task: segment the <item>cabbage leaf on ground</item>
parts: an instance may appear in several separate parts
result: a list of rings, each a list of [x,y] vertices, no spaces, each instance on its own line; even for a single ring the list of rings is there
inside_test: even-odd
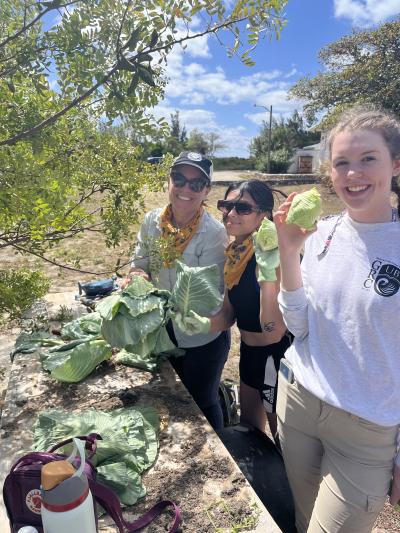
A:
[[[127,505],[132,505],[147,492],[141,482],[140,474],[152,466],[157,457],[159,442],[158,443],[159,418],[157,413],[151,406],[137,406],[113,410],[109,412],[90,410],[79,413],[70,413],[60,410],[51,410],[40,413],[34,427],[34,450],[45,451],[58,442],[77,435],[86,435],[90,433],[99,433],[103,439],[97,441],[97,450],[92,462],[98,468],[99,480],[116,492],[122,502]],[[63,449],[67,455],[71,452],[73,446],[69,445]]]
[[[112,354],[111,347],[102,339],[83,342],[67,350],[41,354],[42,364],[43,368],[51,372],[52,377],[59,381],[73,383],[81,381],[86,377],[102,362],[110,358]]]

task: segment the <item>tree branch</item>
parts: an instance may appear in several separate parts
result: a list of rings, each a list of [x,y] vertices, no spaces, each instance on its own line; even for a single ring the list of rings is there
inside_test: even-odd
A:
[[[117,62],[101,81],[97,83],[81,95],[73,100],[66,106],[58,112],[44,120],[32,128],[19,133],[7,139],[0,141],[0,146],[8,146],[16,144],[19,141],[23,140],[40,131],[46,127],[54,123],[71,109],[78,105],[81,102],[85,100],[100,87],[106,83],[119,68],[119,63]],[[218,24],[201,32],[183,37],[172,42],[152,49],[148,47],[147,52],[152,53],[166,49],[186,41],[194,39],[208,34],[215,33],[222,29],[243,21],[247,19],[246,17],[242,17],[242,18],[226,21],[224,23]]]
[[[130,260],[127,262],[121,265],[116,264],[116,268],[112,270],[100,272],[96,272],[85,270],[80,269],[61,264],[56,261],[50,259],[39,253],[29,250],[17,245],[12,245],[15,249],[22,253],[26,253],[34,256],[40,258],[40,259],[53,265],[64,269],[77,272],[86,274],[101,275],[111,274],[116,273],[131,262]]]
[[[23,26],[18,31],[13,34],[9,36],[0,43],[0,49],[19,37],[32,27],[45,15],[52,10],[57,9],[71,5],[76,3],[80,0],[74,0],[62,5],[56,7],[48,6],[44,10],[39,12],[38,15],[27,24],[26,23],[26,11],[25,13]]]
[[[16,135],[6,140],[0,141],[0,146],[13,145],[22,140],[40,131],[46,127],[54,123],[71,109],[87,98],[107,81],[118,69],[118,64],[116,64],[105,76],[102,81],[97,83],[84,93],[70,102],[70,103],[58,112],[44,120],[35,126]]]

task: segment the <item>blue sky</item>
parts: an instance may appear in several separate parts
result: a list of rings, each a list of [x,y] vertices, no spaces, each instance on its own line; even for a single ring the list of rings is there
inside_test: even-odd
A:
[[[391,19],[400,13],[400,0],[289,0],[286,10],[287,25],[282,32],[280,40],[271,42],[267,39],[262,41],[253,56],[257,63],[253,68],[245,67],[235,58],[229,59],[214,37],[205,37],[191,41],[186,50],[176,48],[170,56],[167,69],[169,80],[164,99],[154,111],[156,115],[168,118],[174,110],[179,110],[181,121],[188,131],[195,128],[203,132],[217,132],[227,149],[219,151],[216,155],[248,156],[248,146],[252,138],[258,134],[261,123],[266,117],[266,111],[253,105],[273,106],[273,116],[289,116],[295,108],[301,111],[301,102],[287,99],[287,91],[297,80],[306,75],[315,75],[322,67],[318,62],[318,51],[325,45],[351,33],[353,28],[363,29]]]

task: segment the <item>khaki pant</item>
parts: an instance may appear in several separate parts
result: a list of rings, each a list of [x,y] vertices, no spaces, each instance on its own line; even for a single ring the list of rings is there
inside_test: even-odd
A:
[[[278,399],[277,404],[278,428],[286,469],[295,502],[296,516],[296,526],[299,533],[363,533],[370,532],[378,514],[384,504],[391,480],[399,426],[386,427],[377,425],[337,408],[331,406],[320,400],[295,381],[291,385],[279,371]]]

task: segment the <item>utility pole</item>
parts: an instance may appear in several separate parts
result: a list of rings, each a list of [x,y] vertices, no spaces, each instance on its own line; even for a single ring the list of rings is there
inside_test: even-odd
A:
[[[254,104],[255,107],[260,107],[266,110],[267,112],[269,109],[269,123],[268,136],[267,157],[267,172],[270,173],[270,160],[271,144],[272,124],[272,105],[268,106],[266,106]]]

